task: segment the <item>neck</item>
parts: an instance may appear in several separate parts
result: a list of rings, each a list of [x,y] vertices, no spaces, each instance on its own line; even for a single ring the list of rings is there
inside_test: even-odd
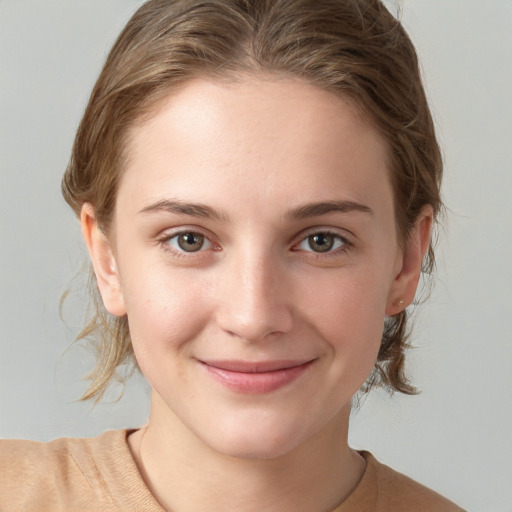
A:
[[[225,511],[242,510],[249,512],[265,510],[282,512],[302,510],[307,511],[331,511],[344,501],[360,480],[364,471],[364,460],[357,453],[350,449],[347,442],[350,407],[348,406],[336,416],[326,428],[290,452],[274,458],[256,459],[236,457],[220,453],[204,443],[191,432],[172,414],[161,414],[161,398],[154,393],[149,423],[147,427],[136,432],[128,439],[136,463],[147,485],[165,510],[177,512],[193,512],[207,510]]]

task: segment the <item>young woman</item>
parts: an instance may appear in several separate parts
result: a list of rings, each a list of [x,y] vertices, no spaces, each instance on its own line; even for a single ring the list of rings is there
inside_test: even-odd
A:
[[[85,398],[100,398],[119,365],[132,360],[152,385],[151,413],[147,425],[139,430],[108,432],[95,439],[61,439],[47,444],[2,441],[1,510],[288,511],[458,511],[460,507],[378,462],[371,454],[350,449],[347,438],[351,402],[356,392],[378,386],[408,394],[415,392],[404,373],[407,326],[406,307],[413,301],[421,271],[432,269],[431,229],[440,208],[441,160],[413,46],[399,22],[377,0],[151,0],[138,10],[117,40],[97,82],[77,134],[71,160],[63,180],[64,197],[79,217],[94,271],[98,310],[80,336],[96,336],[99,349],[96,370]]]

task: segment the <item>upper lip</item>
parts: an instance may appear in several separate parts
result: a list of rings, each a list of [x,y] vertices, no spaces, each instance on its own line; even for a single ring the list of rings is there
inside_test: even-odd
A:
[[[300,366],[313,361],[315,359],[302,359],[298,360],[278,360],[256,361],[228,360],[200,360],[200,362],[208,366],[222,370],[243,373],[262,373],[288,369]]]

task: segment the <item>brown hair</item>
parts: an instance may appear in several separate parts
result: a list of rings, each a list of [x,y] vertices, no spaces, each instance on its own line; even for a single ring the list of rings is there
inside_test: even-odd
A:
[[[424,205],[431,204],[436,215],[442,207],[439,192],[442,169],[442,161],[420,75],[416,52],[403,27],[378,0],[149,0],[134,14],[114,44],[92,93],[77,133],[70,161],[62,182],[63,196],[78,216],[84,202],[92,203],[101,229],[108,231],[116,199],[116,191],[123,168],[123,155],[129,129],[139,119],[150,112],[158,101],[179,85],[195,77],[204,76],[220,80],[233,79],[242,71],[296,77],[352,100],[379,130],[388,146],[390,172],[394,190],[397,229],[400,240],[404,241]],[[77,339],[96,335],[97,366],[90,376],[92,383],[83,398],[100,398],[121,364],[134,360],[126,317],[113,317],[103,308],[94,280],[91,289],[95,306],[94,316]],[[403,311],[386,322],[376,365],[363,390],[379,385],[408,394],[416,392],[404,374],[404,352],[407,347],[407,312]],[[427,274],[433,270],[434,255],[431,245],[422,267]]]

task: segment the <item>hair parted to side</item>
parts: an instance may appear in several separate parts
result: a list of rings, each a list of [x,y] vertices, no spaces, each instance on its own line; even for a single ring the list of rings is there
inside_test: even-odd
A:
[[[65,199],[78,216],[84,202],[92,203],[100,228],[108,234],[115,205],[118,184],[123,171],[123,160],[130,128],[142,117],[151,113],[158,102],[180,85],[196,77],[205,77],[221,80],[235,80],[242,72],[298,78],[351,100],[378,129],[387,144],[389,156],[389,170],[394,191],[396,223],[400,241],[405,241],[423,206],[431,205],[437,215],[442,207],[439,193],[442,170],[442,160],[420,75],[415,49],[401,24],[378,0],[151,0],[141,6],[129,21],[114,45],[93,90],[76,136],[69,164],[62,181],[62,191]],[[135,363],[126,317],[113,317],[104,309],[93,279],[91,289],[95,313],[77,339],[92,338],[97,351],[97,366],[90,376],[92,383],[82,399],[100,399],[121,363]],[[407,313],[403,311],[386,321],[377,363],[363,390],[376,386],[409,394],[416,392],[404,374],[405,351],[407,347]],[[432,244],[424,261],[423,271],[430,274],[435,263]]]

